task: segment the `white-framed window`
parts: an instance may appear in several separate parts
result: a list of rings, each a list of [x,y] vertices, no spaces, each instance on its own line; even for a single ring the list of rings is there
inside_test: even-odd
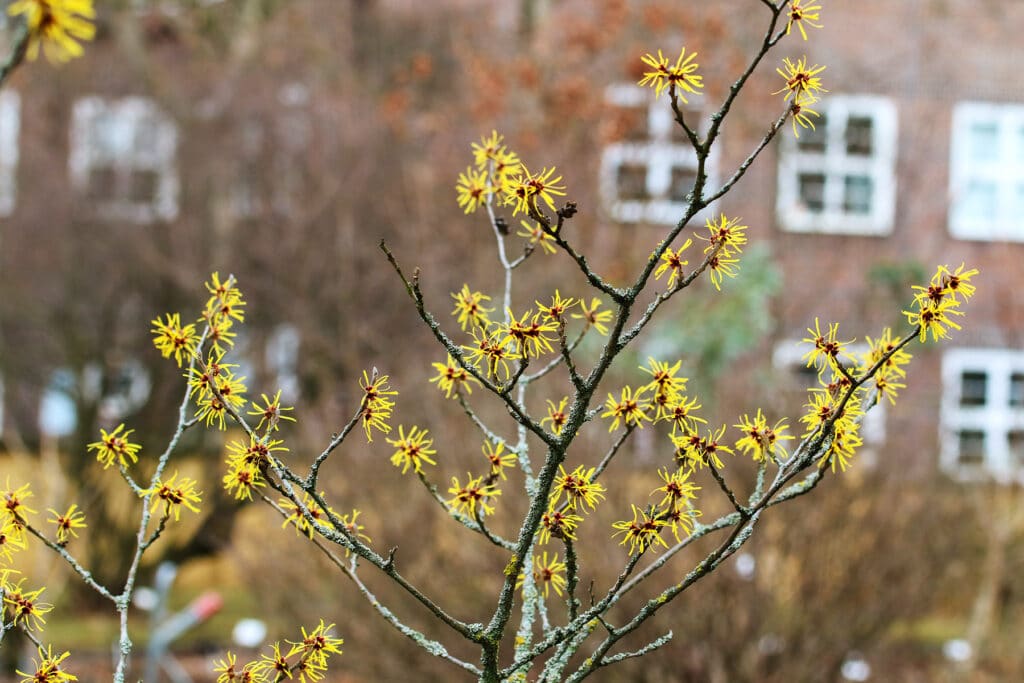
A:
[[[807,367],[804,357],[813,347],[812,343],[790,339],[777,342],[773,351],[773,366],[791,375],[791,385],[804,392],[818,385],[818,367]],[[869,466],[874,466],[877,461],[877,450],[886,440],[886,405],[884,400],[880,400],[864,414],[859,433],[863,441],[862,450],[857,454]],[[867,344],[850,344],[845,346],[848,354],[859,356],[869,351]],[[799,421],[800,415],[796,415],[789,422],[791,430],[798,438],[804,426]],[[853,363],[843,363],[849,369],[853,369]]]
[[[697,156],[685,134],[675,121],[670,107],[664,99],[655,99],[650,90],[631,84],[616,84],[608,87],[605,92],[605,103],[622,115],[623,138],[608,145],[603,149],[600,174],[600,191],[606,210],[615,221],[625,223],[675,224],[682,216],[689,205],[689,198],[697,176]],[[704,166],[708,177],[705,187],[705,194],[717,188],[715,154],[714,150]],[[700,121],[699,111],[691,108],[684,111],[692,128]]]
[[[150,100],[140,97],[130,97],[114,100],[91,96],[77,100],[73,106],[71,123],[69,168],[72,182],[76,189],[94,205],[99,215],[108,218],[138,222],[173,219],[177,215],[179,184],[175,163],[178,132],[175,123]]]
[[[941,412],[940,457],[943,468],[957,478],[968,480],[992,478],[1002,482],[1024,482],[1024,352],[1005,349],[960,348],[947,350],[943,355],[942,366],[943,391]]]
[[[20,101],[17,92],[3,89],[0,93],[0,216],[10,215],[14,209],[16,197],[16,171],[18,160],[18,140],[20,124]]]
[[[954,107],[951,133],[949,230],[954,237],[974,240],[1003,240],[1024,241],[1024,105],[971,102],[961,102]]]
[[[786,231],[865,235],[883,235],[892,233],[896,193],[895,170],[897,135],[897,113],[895,105],[889,98],[865,95],[846,96],[829,95],[813,106],[821,118],[814,119],[815,129],[801,129],[800,136],[782,135],[779,153],[777,215],[781,227]]]

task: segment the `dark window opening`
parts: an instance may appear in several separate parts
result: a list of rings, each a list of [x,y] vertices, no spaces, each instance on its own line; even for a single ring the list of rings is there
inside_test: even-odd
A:
[[[824,153],[826,146],[826,116],[823,114],[815,120],[815,128],[802,129],[801,134],[797,141],[798,149],[803,153]]]
[[[986,404],[987,381],[987,374],[983,372],[971,371],[964,371],[961,376],[961,382],[960,405],[967,406],[982,406]]]
[[[646,185],[647,181],[647,167],[643,165],[631,165],[625,164],[618,167],[616,183],[617,193],[620,200],[641,200],[649,198]]]
[[[847,122],[846,133],[846,150],[848,155],[869,156],[873,153],[873,142],[872,138],[873,128],[872,118],[860,116],[851,116]]]
[[[825,175],[820,173],[812,173],[810,174],[800,174],[798,179],[799,185],[799,199],[803,206],[808,210],[815,213],[821,213],[824,209],[824,205]]]
[[[958,463],[965,466],[980,466],[984,464],[985,458],[985,432],[966,430],[958,433],[959,447]]]
[[[693,170],[685,168],[675,167],[671,171],[671,181],[669,191],[669,197],[672,202],[688,202],[696,180],[696,174]]]
[[[843,208],[846,213],[855,214],[871,214],[873,192],[873,183],[871,178],[867,176],[846,176],[844,180],[844,201]]]
[[[156,198],[158,182],[158,175],[155,171],[149,170],[138,170],[131,173],[130,179],[129,196],[129,200],[133,202],[146,203],[152,203]]]
[[[1013,407],[1024,407],[1024,373],[1012,373],[1010,380],[1010,388],[1009,405]]]

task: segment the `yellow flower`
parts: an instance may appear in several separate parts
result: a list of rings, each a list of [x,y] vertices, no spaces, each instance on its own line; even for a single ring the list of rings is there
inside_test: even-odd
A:
[[[128,430],[122,433],[125,425],[121,424],[109,433],[101,428],[101,440],[87,445],[87,451],[97,450],[97,460],[102,463],[105,470],[116,462],[122,467],[127,467],[139,460],[137,454],[141,448],[140,444],[132,443],[128,438],[135,430]]]
[[[502,343],[514,346],[518,355],[524,358],[532,357],[538,357],[542,354],[552,352],[551,338],[546,334],[558,330],[558,322],[531,310],[526,311],[518,321],[509,309],[508,313],[509,324],[501,328],[505,335]]]
[[[707,254],[717,249],[719,255],[724,256],[736,255],[742,252],[742,247],[748,242],[745,233],[748,226],[739,224],[740,218],[731,219],[722,213],[717,220],[710,218],[706,219],[707,236],[697,236],[709,243],[702,253]]]
[[[487,314],[495,309],[484,307],[483,302],[488,301],[492,298],[478,291],[471,291],[466,283],[459,292],[450,294],[456,303],[451,315],[456,316],[462,330],[466,331],[468,326],[485,328],[491,323]]]
[[[556,253],[556,247],[552,244],[554,241],[554,237],[543,229],[539,223],[534,223],[532,227],[527,221],[522,220],[520,221],[522,228],[516,234],[521,237],[528,238],[528,243],[530,248],[534,248],[539,244],[544,252],[550,254]]]
[[[558,405],[550,400],[547,400],[548,407],[547,416],[541,420],[541,426],[545,425],[546,423],[550,423],[550,429],[556,436],[560,434],[568,418],[568,414],[565,411],[568,398],[567,396],[561,399]]]
[[[688,501],[696,498],[696,493],[701,487],[689,481],[692,470],[677,469],[674,473],[666,469],[661,469],[658,473],[665,485],[653,490],[651,494],[662,493],[663,497],[658,506],[668,510],[675,510]]]
[[[630,520],[617,521],[612,526],[618,531],[612,536],[623,535],[620,545],[629,545],[630,555],[644,552],[654,545],[659,544],[667,548],[667,543],[661,538],[660,533],[666,522],[647,510],[642,510],[635,505],[631,505],[634,517]]]
[[[190,359],[195,352],[199,339],[196,333],[194,324],[181,325],[179,313],[166,314],[166,321],[161,321],[159,316],[151,322],[155,326],[151,331],[154,336],[154,345],[161,353],[165,359],[173,355],[178,367],[181,367],[183,359]]]
[[[490,466],[489,478],[494,479],[500,476],[501,479],[507,479],[504,469],[511,467],[515,467],[517,460],[517,456],[515,452],[503,453],[505,447],[505,443],[500,441],[496,443],[486,440],[483,444],[482,451],[487,459]]]
[[[809,107],[816,101],[813,97],[798,95],[794,100],[791,106],[791,112],[793,117],[792,124],[795,137],[799,138],[798,124],[802,128],[816,130],[813,122],[809,116],[817,118],[821,115],[816,111]]]
[[[0,505],[2,505],[1,513],[5,514],[7,519],[19,527],[25,526],[25,514],[34,514],[36,511],[25,505],[25,501],[33,495],[29,484],[25,484],[16,489],[11,489],[8,480],[5,490],[0,490]]]
[[[357,509],[353,509],[351,513],[340,516],[341,528],[351,537],[362,542],[369,543],[372,539],[364,533],[366,527],[357,521],[361,511]],[[350,555],[351,551],[346,548],[346,556]]]
[[[446,398],[453,398],[453,392],[456,397],[464,387],[467,394],[472,394],[472,383],[479,384],[479,380],[469,374],[467,370],[457,363],[449,354],[445,363],[432,363],[438,374],[429,380],[432,383],[436,383],[439,389],[445,393]]]
[[[45,619],[42,617],[53,609],[53,605],[39,601],[39,597],[46,587],[32,591],[24,591],[20,588],[24,580],[15,585],[6,588],[3,598],[3,603],[6,608],[7,615],[11,617],[12,624],[16,626],[20,623],[28,630],[41,630],[45,625]]]
[[[973,269],[965,271],[963,262],[955,271],[951,272],[947,266],[939,266],[936,274],[933,278],[934,281],[938,280],[949,293],[960,296],[965,301],[971,297],[975,291],[974,285],[970,284],[971,278],[979,273],[979,269]]]
[[[558,289],[556,291],[552,297],[551,303],[546,305],[540,302],[535,300],[535,303],[542,314],[546,317],[554,321],[563,321],[565,313],[568,309],[576,305],[577,301],[571,297],[566,298],[562,298]]]
[[[261,394],[264,405],[260,406],[254,402],[251,404],[253,409],[246,414],[260,417],[260,420],[255,429],[259,430],[266,424],[268,433],[274,431],[278,431],[280,419],[295,422],[295,418],[284,414],[285,412],[294,410],[294,407],[283,407],[280,403],[281,391],[279,388],[272,400],[265,394]]]
[[[593,481],[595,475],[596,467],[585,471],[582,465],[578,466],[570,474],[565,471],[564,466],[559,466],[560,473],[556,476],[548,509],[553,511],[564,492],[568,508],[574,510],[582,510],[584,504],[592,510],[596,509],[597,502],[604,498],[605,487],[600,483]]]
[[[460,173],[456,184],[457,198],[458,205],[462,208],[466,214],[472,213],[485,204],[488,198],[493,192],[487,181],[487,171],[477,171],[469,167],[464,173]]]
[[[722,452],[733,453],[732,449],[720,443],[727,427],[723,426],[717,433],[710,429],[705,437],[701,437],[697,431],[685,433],[679,436],[671,435],[670,438],[676,447],[675,459],[678,466],[687,466],[693,469],[699,466],[713,466],[718,469],[722,469],[724,465],[718,454]]]
[[[962,327],[949,317],[952,315],[959,316],[965,315],[958,309],[960,301],[950,298],[936,303],[926,303],[921,305],[918,311],[903,311],[909,323],[919,328],[919,338],[921,342],[926,341],[929,332],[931,332],[933,341],[948,337],[950,328],[958,330]]]
[[[784,419],[777,422],[773,427],[769,427],[760,409],[758,409],[756,416],[751,420],[748,415],[743,415],[741,423],[733,425],[745,435],[735,443],[736,449],[758,461],[762,460],[766,456],[774,455],[779,440],[790,440],[795,438],[791,435],[785,435],[781,433],[788,429]]]
[[[864,371],[871,368],[887,354],[892,352],[880,370],[888,377],[906,377],[906,371],[901,367],[910,363],[911,354],[904,349],[894,351],[898,340],[894,340],[891,328],[883,328],[882,335],[876,340],[866,336],[869,349],[864,355]]]
[[[288,641],[292,647],[286,657],[300,655],[301,660],[308,661],[322,669],[326,669],[329,655],[333,654],[342,655],[342,650],[338,647],[345,641],[332,635],[335,624],[326,625],[321,618],[318,626],[309,632],[303,627],[302,632],[303,637],[301,642]]]
[[[486,363],[488,376],[498,380],[500,374],[507,380],[511,377],[508,363],[520,357],[510,346],[510,338],[502,328],[496,325],[496,329],[489,333],[480,329],[473,329],[473,345],[465,345],[461,347],[467,351],[467,361],[477,368],[482,361]]]
[[[68,61],[83,54],[83,49],[78,41],[91,41],[95,36],[96,30],[92,20],[96,18],[92,0],[15,0],[8,8],[8,13],[12,16],[24,15],[29,37],[27,52],[29,59],[33,60],[37,58],[41,46],[48,59],[55,63]]]
[[[784,101],[788,101],[791,97],[795,99],[805,95],[813,101],[817,99],[819,92],[829,92],[822,87],[821,80],[817,75],[827,67],[816,65],[812,67],[807,66],[806,57],[802,57],[795,63],[788,58],[783,59],[785,70],[776,68],[777,73],[785,79],[786,85],[781,89],[772,94],[785,93]]]
[[[35,670],[32,674],[16,670],[17,675],[26,677],[21,679],[21,683],[63,683],[77,680],[77,677],[62,669],[61,664],[71,654],[66,651],[59,655],[53,655],[52,645],[48,645],[45,651],[40,645],[37,649],[38,660],[34,660]]]
[[[839,366],[841,362],[841,358],[847,355],[843,348],[855,340],[844,341],[838,341],[838,323],[829,323],[828,334],[821,333],[819,319],[815,318],[815,329],[807,328],[811,336],[807,338],[801,339],[802,343],[809,343],[814,345],[813,349],[804,354],[803,359],[807,361],[807,368],[817,367],[819,376],[823,374],[826,368],[831,368],[834,372],[839,373]],[[824,363],[818,363],[823,359]]]
[[[176,522],[180,519],[181,508],[184,507],[196,513],[200,512],[197,504],[201,502],[201,492],[195,489],[196,481],[183,476],[179,482],[176,473],[165,481],[157,480],[152,488],[141,491],[139,495],[152,497],[151,513],[155,511],[160,504],[164,503],[164,514],[168,516],[173,515]]]
[[[600,299],[593,297],[589,306],[582,301],[579,302],[582,313],[578,314],[572,314],[571,318],[585,320],[586,326],[594,328],[597,332],[603,336],[607,336],[608,332],[607,323],[611,321],[613,314],[610,310],[597,311],[602,304]]]
[[[387,421],[390,417],[395,404],[389,397],[399,393],[395,390],[391,390],[388,385],[389,375],[378,375],[377,369],[373,368],[372,377],[363,370],[363,377],[360,383],[364,393],[361,402],[361,410],[360,417],[368,442],[372,441],[372,429],[376,429],[386,434],[391,432],[391,428]]]
[[[5,558],[9,564],[13,559],[14,552],[26,549],[25,535],[26,533],[25,528],[10,518],[4,517],[0,523],[0,558]],[[2,574],[0,575],[0,587],[4,586]]]
[[[504,185],[503,190],[506,195],[505,204],[514,205],[513,214],[524,213],[538,210],[537,198],[543,200],[550,210],[555,211],[554,196],[565,196],[565,186],[557,184],[562,181],[562,176],[553,177],[555,173],[555,168],[545,168],[537,174],[531,174],[525,166],[521,164],[521,173],[512,178]]]
[[[686,260],[682,259],[682,254],[692,243],[692,239],[687,239],[680,249],[675,251],[670,247],[666,248],[661,257],[661,262],[654,272],[655,280],[659,279],[666,272],[670,273],[667,284],[667,288],[671,289],[675,282],[684,280],[683,267],[690,263]]]
[[[549,597],[551,588],[560,598],[567,583],[564,575],[567,568],[566,564],[559,561],[557,553],[552,555],[549,560],[547,550],[540,556],[534,556],[532,575],[537,586],[543,593],[545,598]],[[525,582],[525,575],[521,572],[517,579],[516,588],[521,588]]]
[[[337,515],[329,505],[326,512],[318,506],[315,500],[308,493],[304,493],[301,507],[286,498],[280,498],[278,502],[281,508],[289,513],[282,524],[282,529],[292,523],[296,528],[297,533],[307,535],[311,540],[316,530],[314,523],[327,528],[334,528],[329,519],[329,515]],[[323,491],[319,494],[323,499]],[[308,518],[304,512],[308,512]]]
[[[809,3],[815,0],[791,0],[786,29],[786,35],[788,35],[795,24],[806,42],[807,38],[805,25],[816,28],[822,28],[822,24],[816,23],[819,19],[819,11],[822,5],[813,5]]]
[[[66,512],[62,515],[52,508],[48,510],[54,515],[54,519],[46,520],[56,525],[57,529],[57,534],[56,536],[58,545],[63,545],[67,544],[71,537],[79,537],[76,530],[87,526],[85,522],[84,514],[77,509],[77,504],[71,504]]]
[[[211,280],[204,284],[211,295],[207,302],[202,319],[207,321],[212,325],[217,325],[230,327],[233,320],[244,323],[244,302],[241,291],[237,286],[237,282],[233,275],[229,276],[227,280],[222,282],[219,277],[219,273],[215,272],[211,274]]]
[[[701,94],[697,92],[703,87],[702,76],[694,73],[699,65],[693,61],[697,55],[693,51],[687,57],[685,47],[681,49],[680,55],[675,64],[670,66],[669,61],[659,49],[657,58],[650,54],[644,55],[640,60],[654,70],[645,72],[643,77],[639,82],[639,86],[650,86],[655,88],[656,98],[664,91],[669,89],[670,94],[678,96],[684,103],[688,102],[682,92]]]
[[[477,506],[480,507],[481,515],[485,516],[494,513],[494,508],[487,501],[500,495],[501,491],[491,484],[484,482],[483,476],[474,478],[468,472],[466,485],[460,485],[457,477],[451,477],[452,485],[447,491],[454,495],[448,502],[449,506],[456,511],[472,517],[476,516]]]
[[[706,420],[692,413],[702,407],[698,402],[696,398],[690,399],[686,396],[680,395],[666,405],[663,410],[659,405],[660,420],[672,422],[672,434],[679,430],[686,432],[695,430],[698,422],[706,424]]]
[[[633,425],[643,429],[643,422],[652,420],[647,412],[651,404],[643,394],[648,390],[646,386],[639,389],[634,393],[631,387],[627,386],[622,389],[620,399],[616,400],[613,394],[609,393],[605,404],[606,410],[600,417],[614,417],[609,432],[617,428],[621,419],[625,426]]]
[[[429,456],[436,455],[436,450],[432,449],[433,440],[428,438],[429,430],[421,430],[415,426],[411,427],[409,434],[405,436],[404,427],[399,425],[399,439],[385,439],[388,443],[397,448],[396,452],[391,457],[391,462],[397,467],[401,467],[403,475],[412,467],[416,473],[422,472],[422,466],[424,462],[433,465],[437,463]]]
[[[564,540],[576,540],[575,531],[578,525],[582,520],[581,516],[569,513],[564,513],[555,509],[550,509],[542,516],[541,527],[539,531],[538,543],[542,545],[548,543],[552,537]]]

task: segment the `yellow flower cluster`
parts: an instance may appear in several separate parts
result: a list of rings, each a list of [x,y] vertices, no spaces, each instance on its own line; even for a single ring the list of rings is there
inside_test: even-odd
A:
[[[457,512],[475,518],[478,513],[482,516],[494,514],[494,507],[487,501],[492,500],[502,493],[490,479],[483,476],[473,477],[471,473],[467,473],[467,479],[465,484],[460,484],[458,477],[452,476],[451,480],[452,484],[447,491],[454,496],[448,501],[449,508]]]
[[[247,441],[235,440],[227,445],[227,472],[222,479],[223,487],[238,500],[252,500],[252,494],[258,488],[265,487],[264,474],[271,461],[274,452],[288,451],[281,440],[272,440],[267,437],[259,438],[252,434]]]
[[[491,204],[497,196],[502,203],[513,207],[513,214],[525,213],[537,217],[540,213],[538,200],[542,201],[551,211],[555,211],[554,197],[565,195],[561,176],[556,176],[555,168],[543,168],[540,172],[531,173],[522,162],[517,154],[506,146],[502,135],[493,130],[491,135],[482,138],[480,143],[473,143],[474,164],[458,176],[456,187],[458,205],[468,214]],[[547,251],[553,253],[554,249],[549,242],[553,239],[539,224],[531,226],[523,221],[524,231],[517,234],[528,238],[531,248],[539,244]]]
[[[510,363],[517,360],[527,361],[555,351],[555,335],[565,323],[565,313],[578,304],[583,313],[571,316],[585,321],[584,332],[592,327],[607,335],[606,323],[611,319],[611,311],[598,311],[601,301],[595,298],[589,307],[571,298],[563,298],[557,290],[549,303],[535,302],[536,310],[530,308],[517,317],[511,310],[506,311],[507,322],[492,321],[489,315],[494,309],[484,305],[491,297],[463,285],[460,291],[451,294],[456,304],[452,312],[463,331],[468,331],[472,337],[472,343],[462,346],[465,352],[464,363],[476,368],[483,368],[489,378],[507,380],[511,377]],[[463,367],[449,356],[446,363],[432,363],[438,373],[430,380],[450,398],[459,395],[463,387],[471,394],[470,382],[478,381]]]
[[[375,429],[386,434],[390,433],[391,427],[388,422],[395,404],[389,397],[399,394],[396,390],[389,389],[389,375],[379,375],[375,367],[371,376],[364,371],[360,385],[363,391],[360,407],[360,418],[368,441],[372,441],[372,430]]]
[[[933,341],[948,337],[950,329],[961,329],[954,319],[963,315],[960,306],[968,301],[975,291],[975,287],[971,282],[972,277],[978,274],[978,269],[965,270],[963,263],[953,272],[946,266],[939,266],[927,287],[915,286],[915,300],[916,310],[903,311],[910,324],[918,328],[920,341],[924,342],[930,333]]]
[[[199,512],[198,505],[201,501],[202,492],[196,489],[196,481],[187,477],[182,477],[179,482],[177,472],[168,479],[155,481],[153,486],[140,492],[140,496],[151,498],[151,513],[156,511],[159,506],[163,503],[165,517],[173,516],[176,522],[180,519],[181,510],[182,506],[195,513]]]
[[[331,656],[343,654],[340,648],[344,641],[334,635],[335,623],[327,624],[321,619],[317,627],[308,631],[302,627],[302,639],[295,641],[275,642],[270,649],[270,654],[262,654],[259,659],[240,665],[235,654],[227,651],[225,658],[215,663],[214,673],[218,674],[216,683],[233,683],[244,681],[251,683],[267,683],[284,680],[317,681],[324,680],[327,673]]]
[[[788,58],[783,59],[783,68],[776,68],[777,73],[785,80],[785,86],[774,94],[784,93],[784,100],[790,102],[790,112],[793,117],[792,124],[795,137],[799,137],[798,127],[815,129],[812,119],[821,115],[810,107],[820,99],[819,93],[829,92],[823,88],[818,74],[827,67],[818,65],[808,66],[805,56],[794,62]],[[823,28],[819,22],[821,5],[812,4],[814,0],[790,0],[790,6],[787,12],[786,36],[796,26],[803,39],[807,40],[806,27]]]
[[[622,535],[621,545],[628,545],[630,554],[642,553],[649,549],[658,545],[667,547],[667,543],[661,536],[662,529],[669,528],[677,542],[681,540],[683,532],[688,535],[693,529],[695,518],[702,514],[694,506],[693,502],[700,487],[689,480],[692,474],[692,469],[678,466],[675,470],[661,469],[658,473],[664,485],[652,490],[651,495],[662,495],[659,502],[644,509],[632,504],[632,518],[615,522],[612,527],[617,530],[613,536]]]

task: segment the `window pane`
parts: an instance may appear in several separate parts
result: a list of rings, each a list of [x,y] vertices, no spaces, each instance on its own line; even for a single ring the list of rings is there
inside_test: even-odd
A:
[[[997,188],[995,182],[979,180],[970,180],[967,185],[960,202],[960,210],[964,215],[973,219],[994,220],[996,216],[997,194]]]
[[[873,192],[873,183],[871,178],[867,176],[846,176],[844,184],[844,203],[843,208],[845,212],[856,214],[871,214]]]
[[[671,182],[669,192],[671,201],[676,202],[688,202],[696,179],[696,173],[689,168],[673,167],[671,171]]]
[[[147,170],[137,170],[132,173],[130,177],[129,200],[133,202],[150,203],[155,201],[157,192],[158,176],[155,171]]]
[[[798,383],[801,388],[806,390],[819,386],[819,377],[817,368],[801,365],[795,369],[795,374]]]
[[[961,380],[961,386],[960,405],[969,406],[983,406],[986,402],[987,376],[984,372],[967,371],[962,373]]]
[[[970,159],[974,161],[992,161],[998,159],[998,150],[997,146],[998,130],[996,123],[975,123],[968,129],[968,142]]]
[[[847,122],[846,135],[846,142],[847,154],[852,155],[871,156],[873,149],[872,141],[873,123],[872,118],[860,116],[851,116]]]
[[[1024,373],[1012,373],[1010,380],[1010,391],[1009,402],[1010,406],[1019,407],[1024,407]]]
[[[110,159],[117,159],[125,157],[130,153],[134,136],[134,127],[131,122],[109,112],[105,112],[96,116],[93,122],[93,139],[89,141],[95,145],[99,155],[103,158]]]
[[[826,145],[826,130],[827,126],[825,113],[815,120],[815,129],[801,129],[800,137],[797,140],[798,149],[803,153],[824,153]]]
[[[984,432],[978,431],[962,431],[958,433],[959,445],[959,450],[958,461],[960,465],[973,466],[983,465],[985,458],[985,436]]]
[[[799,196],[801,204],[809,211],[817,213],[821,213],[824,209],[825,174],[811,173],[809,174],[800,174],[799,179]]]
[[[618,167],[616,185],[618,198],[622,200],[640,200],[649,198],[646,187],[647,175],[647,169],[646,165],[630,164],[624,164]]]
[[[1016,430],[1008,433],[1008,445],[1011,463],[1016,468],[1024,467],[1024,431]]]

